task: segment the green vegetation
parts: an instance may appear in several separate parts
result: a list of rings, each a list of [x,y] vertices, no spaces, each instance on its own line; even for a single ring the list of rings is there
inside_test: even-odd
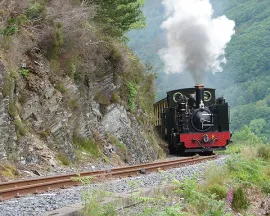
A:
[[[71,111],[80,111],[81,98],[89,98],[90,92],[96,94],[94,99],[101,104],[101,111],[112,103],[118,103],[135,113],[135,108],[140,111],[138,115],[145,120],[141,126],[152,130],[151,124],[153,117],[153,106],[155,91],[153,87],[155,76],[149,68],[142,65],[140,61],[126,45],[126,33],[130,30],[145,27],[145,20],[141,9],[144,3],[142,0],[93,1],[88,0],[84,1],[78,0],[73,1],[57,0],[48,1],[44,0],[15,1],[4,1],[0,7],[1,20],[0,31],[0,55],[5,69],[3,75],[3,95],[10,101],[9,112],[15,123],[18,143],[28,131],[32,133],[39,131],[39,137],[46,141],[51,134],[50,130],[45,128],[41,131],[36,129],[30,117],[22,121],[20,115],[25,114],[26,102],[30,102],[34,93],[45,100],[49,97],[41,88],[46,87],[48,82],[64,96],[60,106]],[[105,161],[109,160],[99,150],[102,141],[95,139],[74,137],[74,142],[76,154],[91,156],[91,158],[103,157]],[[99,92],[95,89],[95,85],[112,76],[116,88],[111,91],[106,89]],[[65,81],[75,82],[81,96],[73,94],[72,89],[67,89]],[[127,149],[120,143],[115,143],[122,153],[124,160],[128,161]],[[64,164],[68,165],[65,155],[59,154],[58,158]],[[162,151],[155,145],[159,155]],[[29,124],[29,128],[24,127]]]
[[[240,210],[244,209],[245,210],[249,207],[250,203],[245,194],[245,192],[243,188],[242,187],[238,187],[234,189],[233,196],[232,208],[236,210]]]
[[[130,156],[127,148],[126,145],[119,141],[118,138],[112,135],[109,135],[108,139],[110,143],[114,145],[116,147],[116,151],[117,155],[119,155],[122,160],[127,163],[130,161]]]
[[[19,176],[19,172],[18,171],[12,164],[8,163],[3,163],[5,164],[0,164],[0,179],[1,177],[14,178]]]
[[[145,19],[141,9],[144,3],[144,0],[128,0],[122,1],[124,0],[94,0],[93,2],[98,5],[97,11],[97,15],[94,19],[103,27],[103,31],[113,36],[117,37],[121,37],[127,32],[132,29],[137,29],[145,27]]]
[[[67,89],[63,83],[59,82],[55,85],[55,88],[63,94],[67,93],[68,90]]]
[[[15,34],[25,25],[27,21],[27,17],[23,14],[16,17],[9,18],[7,19],[5,28],[1,29],[0,32],[2,35],[7,36],[11,36]]]
[[[68,98],[67,103],[70,109],[74,111],[75,110],[78,108],[77,100],[73,99],[69,99]]]
[[[270,55],[270,5],[268,0],[257,1],[255,0],[229,0],[225,1],[215,0],[210,0],[215,11],[214,17],[225,15],[236,22],[236,32],[226,49],[226,54],[227,62],[222,73],[218,73],[214,76],[209,73],[205,81],[206,86],[217,88],[217,96],[223,95],[232,107],[232,119],[231,130],[236,131],[247,125],[250,130],[260,137],[265,137],[270,141],[270,93],[269,85],[270,79],[270,62],[268,58]],[[143,10],[146,17],[147,27],[138,31],[131,31],[128,35],[130,39],[129,45],[145,64],[151,64],[158,75],[156,83],[158,92],[157,99],[165,98],[165,93],[169,90],[194,86],[193,82],[187,74],[176,74],[166,75],[164,72],[164,66],[157,53],[162,48],[166,47],[166,37],[160,26],[164,20],[165,12],[160,0],[150,0],[145,2]]]
[[[85,187],[82,191],[82,200],[84,204],[84,207],[82,213],[87,216],[87,215],[92,216],[92,215],[99,216],[117,216],[116,207],[112,204],[103,204],[102,202],[105,198],[113,196],[113,194],[104,190],[100,189],[91,188],[89,189],[85,189]],[[77,181],[86,186],[92,183],[93,177],[80,177],[80,176],[76,178],[73,178],[74,181]]]
[[[136,91],[137,87],[136,84],[132,83],[128,83],[127,86],[128,84],[129,96],[128,101],[128,105],[130,110],[133,111],[135,107],[135,102],[134,100],[137,93],[137,89]]]
[[[14,121],[15,126],[17,127],[18,131],[21,136],[25,136],[26,134],[26,127],[21,120],[21,119],[16,118]]]
[[[46,139],[47,137],[51,136],[51,131],[48,127],[47,129],[41,132],[40,135],[44,138]]]
[[[141,196],[139,188],[140,181],[131,181],[128,183],[130,190],[131,206],[134,201],[144,213],[138,214],[142,216],[159,215],[167,216],[172,215],[195,216],[232,216],[233,212],[229,211],[227,200],[229,193],[232,193],[232,201],[231,206],[233,211],[238,212],[244,215],[249,215],[249,207],[254,204],[253,197],[247,197],[253,193],[257,196],[261,191],[266,197],[270,190],[269,153],[270,149],[270,145],[261,145],[247,144],[242,146],[242,150],[236,153],[231,153],[232,155],[223,166],[212,165],[207,169],[203,175],[203,180],[188,179],[181,181],[174,179],[174,176],[166,176],[161,170],[160,174],[163,181],[158,187],[160,191],[148,197]],[[106,215],[108,204],[101,204],[105,197],[114,197],[114,195],[109,193],[91,190],[83,192],[83,196],[85,200],[85,212],[87,216],[95,213],[98,215]],[[116,203],[108,209],[112,215],[127,215],[129,209],[117,211],[117,204]],[[171,185],[170,189],[166,189],[166,192],[161,192],[161,188],[167,184]],[[112,142],[116,142],[116,137],[110,137]],[[261,155],[262,151],[269,152],[265,155]],[[91,210],[90,206],[94,206]]]
[[[69,159],[65,153],[58,153],[56,157],[56,159],[62,163],[62,165],[67,166],[71,165],[71,163]]]
[[[100,92],[96,94],[95,99],[99,104],[106,105],[110,105],[111,102],[110,101],[107,95],[105,94],[107,93],[101,92]]]
[[[99,147],[97,143],[91,138],[85,138],[75,135],[73,135],[73,141],[74,147],[80,150],[84,151],[89,154],[90,154],[92,158],[98,158],[102,155],[99,149]]]
[[[21,76],[26,77],[28,75],[29,71],[29,69],[21,69],[20,72]]]
[[[35,20],[40,19],[45,17],[45,4],[43,3],[39,3],[35,1],[33,1],[27,9],[25,13],[26,17],[30,20]]]

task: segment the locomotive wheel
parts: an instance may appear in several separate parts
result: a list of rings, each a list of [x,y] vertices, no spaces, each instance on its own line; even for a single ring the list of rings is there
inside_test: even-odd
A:
[[[169,149],[169,153],[172,154],[179,154],[183,156],[184,154],[185,156],[184,147],[183,146],[179,148],[180,147],[176,147],[176,145],[172,142],[171,144],[170,142]]]
[[[169,145],[169,150],[170,154],[176,154],[177,152],[177,150],[174,142],[172,141]]]
[[[173,144],[170,144],[169,147],[169,153],[171,154],[175,154],[176,152],[176,150]]]

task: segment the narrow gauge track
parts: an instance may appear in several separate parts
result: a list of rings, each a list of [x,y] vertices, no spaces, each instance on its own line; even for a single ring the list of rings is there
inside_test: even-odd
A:
[[[115,168],[108,170],[102,170],[86,172],[83,172],[79,174],[73,173],[74,174],[69,174],[32,179],[15,181],[3,183],[0,184],[0,200],[7,200],[16,197],[20,197],[27,194],[36,194],[49,191],[54,189],[65,188],[75,186],[79,186],[80,182],[73,180],[77,177],[81,177],[92,176],[94,181],[99,181],[112,178],[121,177],[129,177],[137,175],[140,173],[147,173],[160,170],[159,169],[164,170],[170,168],[174,168],[185,165],[190,164],[196,163],[216,158],[216,154],[212,156],[204,157],[190,157],[182,159],[164,161],[144,164]]]

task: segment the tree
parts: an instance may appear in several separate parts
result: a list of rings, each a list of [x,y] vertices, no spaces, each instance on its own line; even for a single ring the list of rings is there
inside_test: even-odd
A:
[[[97,10],[97,14],[95,18],[96,21],[103,26],[103,30],[113,36],[118,37],[122,37],[127,32],[133,29],[139,29],[145,27],[145,18],[141,9],[144,3],[144,0],[94,0],[94,4],[98,5]]]
[[[260,137],[264,135],[262,134],[265,133],[265,128],[267,125],[267,124],[266,120],[261,118],[262,119],[255,119],[250,122],[249,126],[250,130],[256,134],[256,135]]]

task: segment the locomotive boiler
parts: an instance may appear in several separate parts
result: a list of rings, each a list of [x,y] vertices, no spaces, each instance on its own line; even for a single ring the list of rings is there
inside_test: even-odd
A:
[[[203,84],[194,86],[196,88],[190,88],[175,90],[168,92],[166,98],[154,104],[155,122],[155,127],[161,136],[168,144],[170,153],[178,153],[182,154],[186,152],[196,152],[204,154],[210,154],[214,151],[221,150],[225,150],[230,141],[231,135],[229,128],[230,120],[230,111],[229,106],[223,97],[216,99],[215,94],[215,89],[205,88]]]

